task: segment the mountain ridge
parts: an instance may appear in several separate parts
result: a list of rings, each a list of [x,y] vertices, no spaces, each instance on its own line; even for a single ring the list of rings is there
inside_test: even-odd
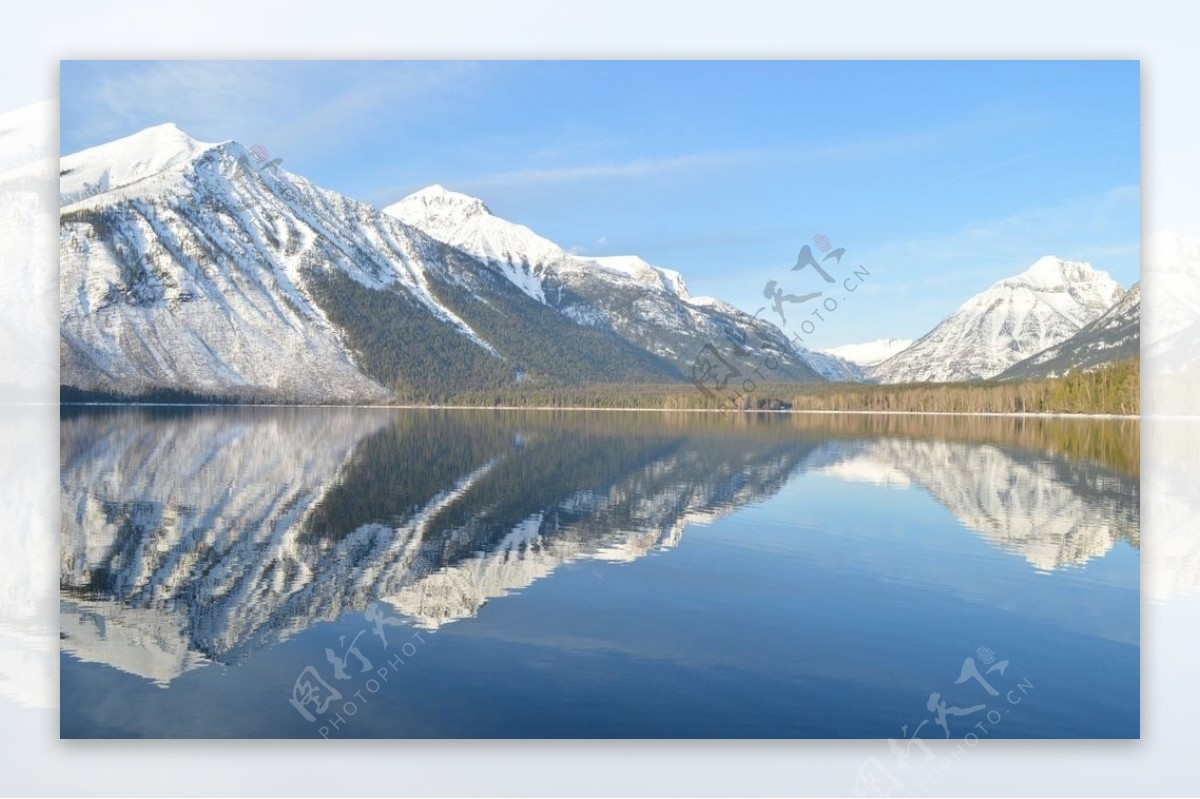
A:
[[[919,340],[888,339],[812,352],[799,346],[775,325],[713,297],[692,297],[682,274],[633,256],[584,256],[569,251],[526,226],[495,216],[483,200],[433,184],[381,209],[320,187],[233,141],[201,142],[169,122],[62,158],[60,173],[60,361],[64,388],[126,396],[171,392],[205,398],[309,403],[334,402],[444,401],[461,393],[597,384],[697,383],[697,364],[722,362],[731,374],[759,367],[758,382],[949,382],[989,379],[1072,338],[1110,310],[1123,292],[1111,277],[1087,264],[1047,256],[973,296]]]
[[[718,301],[691,302],[682,276],[632,257],[579,259],[524,227],[493,217],[483,201],[434,186],[407,198],[407,213],[428,226],[443,218],[486,220],[489,234],[454,245],[434,238],[404,219],[318,186],[234,142],[201,143],[170,123],[62,158],[60,189],[60,357],[63,387],[130,397],[165,392],[219,399],[310,403],[335,402],[441,401],[464,391],[609,383],[688,383],[688,367],[707,344],[725,360],[776,357],[778,380],[821,381],[778,328]],[[542,273],[553,297],[542,291]]]
[[[635,255],[590,257],[574,254],[527,227],[493,215],[481,200],[433,184],[382,209],[434,238],[491,264],[528,295],[587,327],[606,327],[637,346],[680,364],[685,369],[706,344],[716,348],[728,361],[743,360],[751,353],[759,363],[769,357],[778,360],[776,379],[809,382],[827,378],[826,357],[799,348],[777,327],[715,298],[692,298],[680,272],[652,265]]]

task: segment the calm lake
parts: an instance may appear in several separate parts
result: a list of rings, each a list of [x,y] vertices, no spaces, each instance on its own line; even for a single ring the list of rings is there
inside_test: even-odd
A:
[[[64,408],[61,423],[61,733],[63,737],[839,737],[960,739],[984,726],[988,738],[1139,736],[1139,429],[1137,421],[1027,418],[760,414],[733,419],[685,413],[256,408]]]

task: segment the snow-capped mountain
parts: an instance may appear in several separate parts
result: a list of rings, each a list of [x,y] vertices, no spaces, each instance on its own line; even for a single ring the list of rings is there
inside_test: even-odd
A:
[[[302,272],[325,256],[365,285],[382,288],[392,276],[349,259],[347,251],[368,235],[369,225],[355,232],[329,212],[340,200],[296,178],[289,181],[301,190],[293,205],[281,198],[285,177],[231,179],[239,159],[251,157],[240,145],[196,142],[173,125],[163,125],[62,158],[60,260],[62,383],[75,387],[132,393],[168,388],[223,396],[259,392],[301,400],[382,400],[388,391],[358,367],[339,330],[314,299]],[[366,210],[343,206],[341,210],[367,219]]]
[[[729,359],[745,363],[761,363],[769,356],[780,364],[770,377],[782,380],[819,380],[818,370],[808,361],[808,351],[797,349],[788,337],[772,323],[756,318],[715,298],[691,297],[679,272],[650,265],[638,256],[590,257],[575,255],[526,227],[495,216],[481,200],[434,185],[416,192],[385,208],[384,212],[499,269],[519,290],[584,326],[613,331],[632,344],[679,365],[686,373],[700,349],[711,344]]]
[[[867,377],[880,383],[941,382],[992,378],[1018,362],[1069,338],[1111,308],[1124,291],[1108,274],[1086,264],[1045,256],[1019,275],[1004,279],[969,300],[919,340],[897,354],[867,370]]]
[[[545,302],[541,279],[547,266],[561,259],[564,254],[557,245],[539,236],[525,226],[509,223],[494,217],[482,200],[447,190],[436,183],[383,209],[384,213],[420,229],[437,239],[486,260],[502,269],[506,277],[532,298]]]
[[[910,339],[891,337],[855,344],[848,344],[826,349],[822,352],[835,356],[864,368],[876,365],[905,349],[914,342]]]
[[[236,142],[199,143],[173,125],[163,125],[62,159],[60,254],[62,384],[76,388],[133,394],[170,390],[212,396],[307,402],[376,402],[399,396],[430,397],[455,391],[506,386],[525,379],[533,386],[592,382],[684,381],[680,365],[646,351],[606,328],[578,323],[522,291],[492,265],[470,257],[365,204],[321,188],[275,165],[259,166],[250,152]]]
[[[523,227],[494,218],[480,201],[433,187],[384,212],[313,184],[272,162],[263,165],[240,143],[200,143],[169,123],[61,159],[61,383],[75,389],[134,395],[168,391],[211,397],[302,402],[377,402],[398,398],[429,399],[520,384],[532,388],[586,383],[683,382],[702,347],[710,344],[732,362],[779,362],[778,379],[819,379],[777,328],[717,301],[690,301],[679,273],[653,267],[635,258],[577,259]],[[436,239],[415,227],[417,223],[442,237]]]
[[[1134,284],[1107,312],[1066,340],[1016,364],[999,375],[997,379],[1030,379],[1046,377],[1059,377],[1074,371],[1091,371],[1108,364],[1139,355],[1141,293],[1140,284]]]

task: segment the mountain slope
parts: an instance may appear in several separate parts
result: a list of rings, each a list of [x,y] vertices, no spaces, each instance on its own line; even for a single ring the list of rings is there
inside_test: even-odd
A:
[[[999,375],[997,379],[1032,379],[1046,377],[1058,377],[1077,370],[1090,371],[1113,362],[1138,355],[1140,347],[1140,323],[1141,295],[1140,284],[1135,284],[1103,315],[1066,340],[1016,364]]]
[[[800,355],[815,371],[828,381],[837,382],[863,382],[865,377],[864,369],[859,365],[837,355],[831,352],[801,350]]]
[[[807,359],[808,351],[797,349],[780,329],[716,299],[691,297],[679,272],[654,266],[635,256],[587,257],[574,255],[528,228],[493,215],[481,200],[434,185],[420,190],[385,208],[384,212],[419,229],[434,238],[492,265],[525,294],[586,327],[613,332],[629,343],[673,363],[685,375],[702,349],[709,344],[728,360],[753,367],[769,358],[778,365],[768,377],[783,380],[818,381],[822,378]]]
[[[1111,308],[1123,290],[1109,275],[1083,263],[1070,262],[1049,256],[1039,259],[1026,272],[1002,280],[973,297],[914,344],[867,371],[867,377],[881,383],[961,381],[992,378],[1013,365],[1069,338]]]
[[[256,168],[247,149],[235,143],[198,143],[174,126],[161,126],[62,159],[60,240],[61,383],[74,388],[132,394],[169,390],[226,398],[306,402],[376,402],[396,398],[437,398],[456,391],[511,385],[526,380],[535,385],[614,381],[683,381],[680,368],[608,331],[577,323],[522,292],[496,268],[434,240],[397,219],[282,170]]]

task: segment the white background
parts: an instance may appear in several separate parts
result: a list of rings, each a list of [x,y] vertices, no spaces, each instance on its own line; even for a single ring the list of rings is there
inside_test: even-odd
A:
[[[958,2],[691,3],[606,2],[589,4],[472,2],[421,5],[393,2],[157,2],[13,4],[3,10],[4,47],[0,54],[0,113],[56,96],[59,58],[561,58],[1133,58],[1143,62],[1143,227],[1200,237],[1197,79],[1200,75],[1200,4],[1010,2],[988,6]],[[37,614],[0,620],[0,790],[12,795],[422,795],[663,794],[673,795],[850,794],[866,757],[891,761],[882,742],[428,742],[386,741],[188,742],[58,741],[57,721],[56,589],[57,412],[45,407],[39,411],[0,409],[0,500],[10,543],[18,539],[35,560],[0,562],[0,570],[19,568],[40,586],[30,594]],[[1143,425],[1143,740],[1088,742],[986,742],[959,757],[927,791],[931,795],[1195,795],[1199,787],[1192,722],[1200,716],[1200,575],[1196,575],[1200,421],[1161,420]],[[50,347],[57,339],[57,310],[49,296],[40,298],[32,324]]]

